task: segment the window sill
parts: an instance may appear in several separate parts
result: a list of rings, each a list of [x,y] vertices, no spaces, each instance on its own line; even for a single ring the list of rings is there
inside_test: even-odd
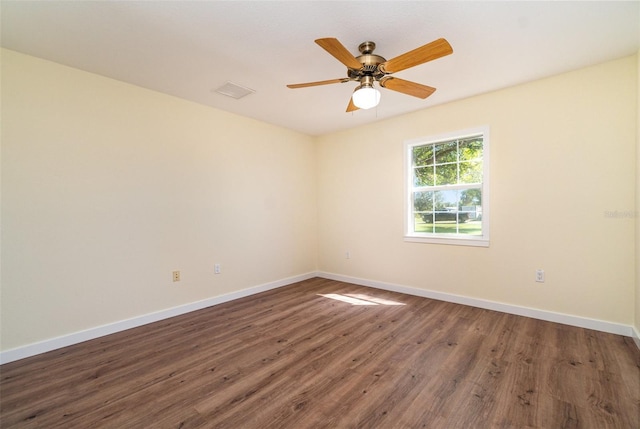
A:
[[[425,243],[430,244],[453,245],[463,246],[482,247],[489,247],[489,240],[485,238],[458,237],[454,238],[432,237],[409,236],[404,236],[404,242]]]

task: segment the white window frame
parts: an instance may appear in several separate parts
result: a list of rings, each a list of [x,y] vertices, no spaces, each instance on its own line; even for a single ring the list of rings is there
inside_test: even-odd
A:
[[[404,175],[405,179],[404,206],[404,241],[409,242],[488,247],[489,243],[490,207],[489,183],[490,139],[488,125],[434,136],[412,139],[404,142]],[[482,135],[483,141],[483,154],[482,158],[483,168],[483,176],[481,188],[482,192],[482,235],[450,234],[414,232],[413,197],[414,190],[412,156],[414,146],[442,143],[453,140]],[[449,185],[453,189],[459,189],[460,185]]]

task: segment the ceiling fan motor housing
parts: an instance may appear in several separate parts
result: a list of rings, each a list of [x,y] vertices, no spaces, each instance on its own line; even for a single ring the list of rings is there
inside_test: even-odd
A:
[[[355,70],[357,69],[348,68],[348,76],[350,79],[359,80],[365,76],[372,76],[377,81],[384,77],[385,73],[382,72],[378,66],[387,60],[383,57],[372,53],[376,46],[374,42],[370,41],[366,41],[359,45],[359,50],[362,54],[355,59],[362,64],[362,68]]]

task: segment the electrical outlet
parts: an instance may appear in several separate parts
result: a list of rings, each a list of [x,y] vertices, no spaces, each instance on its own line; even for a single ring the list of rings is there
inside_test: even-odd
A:
[[[214,273],[216,274],[220,274],[221,272],[221,268],[220,264],[214,264]]]
[[[345,258],[347,259],[351,259],[351,253],[350,251],[346,251],[345,254]]]
[[[544,283],[545,281],[545,273],[543,269],[537,269],[535,275],[535,281],[537,282]]]
[[[172,276],[173,282],[181,281],[180,280],[180,271],[177,270],[172,272]]]

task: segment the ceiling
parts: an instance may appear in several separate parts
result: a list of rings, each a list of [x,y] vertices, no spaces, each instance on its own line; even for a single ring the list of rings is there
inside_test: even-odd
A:
[[[455,100],[633,54],[640,50],[640,1],[612,2],[505,1],[501,2],[469,1],[255,1],[1,1],[1,42],[4,47],[192,101],[312,135],[319,135],[368,123]],[[377,44],[375,53],[389,59],[444,36],[453,47],[454,54],[399,72],[395,76],[438,88],[436,92],[425,100],[384,89],[379,107],[346,114],[345,110],[356,82],[288,90],[286,84],[344,78],[347,68],[313,42],[316,38],[335,37],[356,56],[360,42],[371,40]],[[230,81],[256,91],[238,101],[212,91]]]

